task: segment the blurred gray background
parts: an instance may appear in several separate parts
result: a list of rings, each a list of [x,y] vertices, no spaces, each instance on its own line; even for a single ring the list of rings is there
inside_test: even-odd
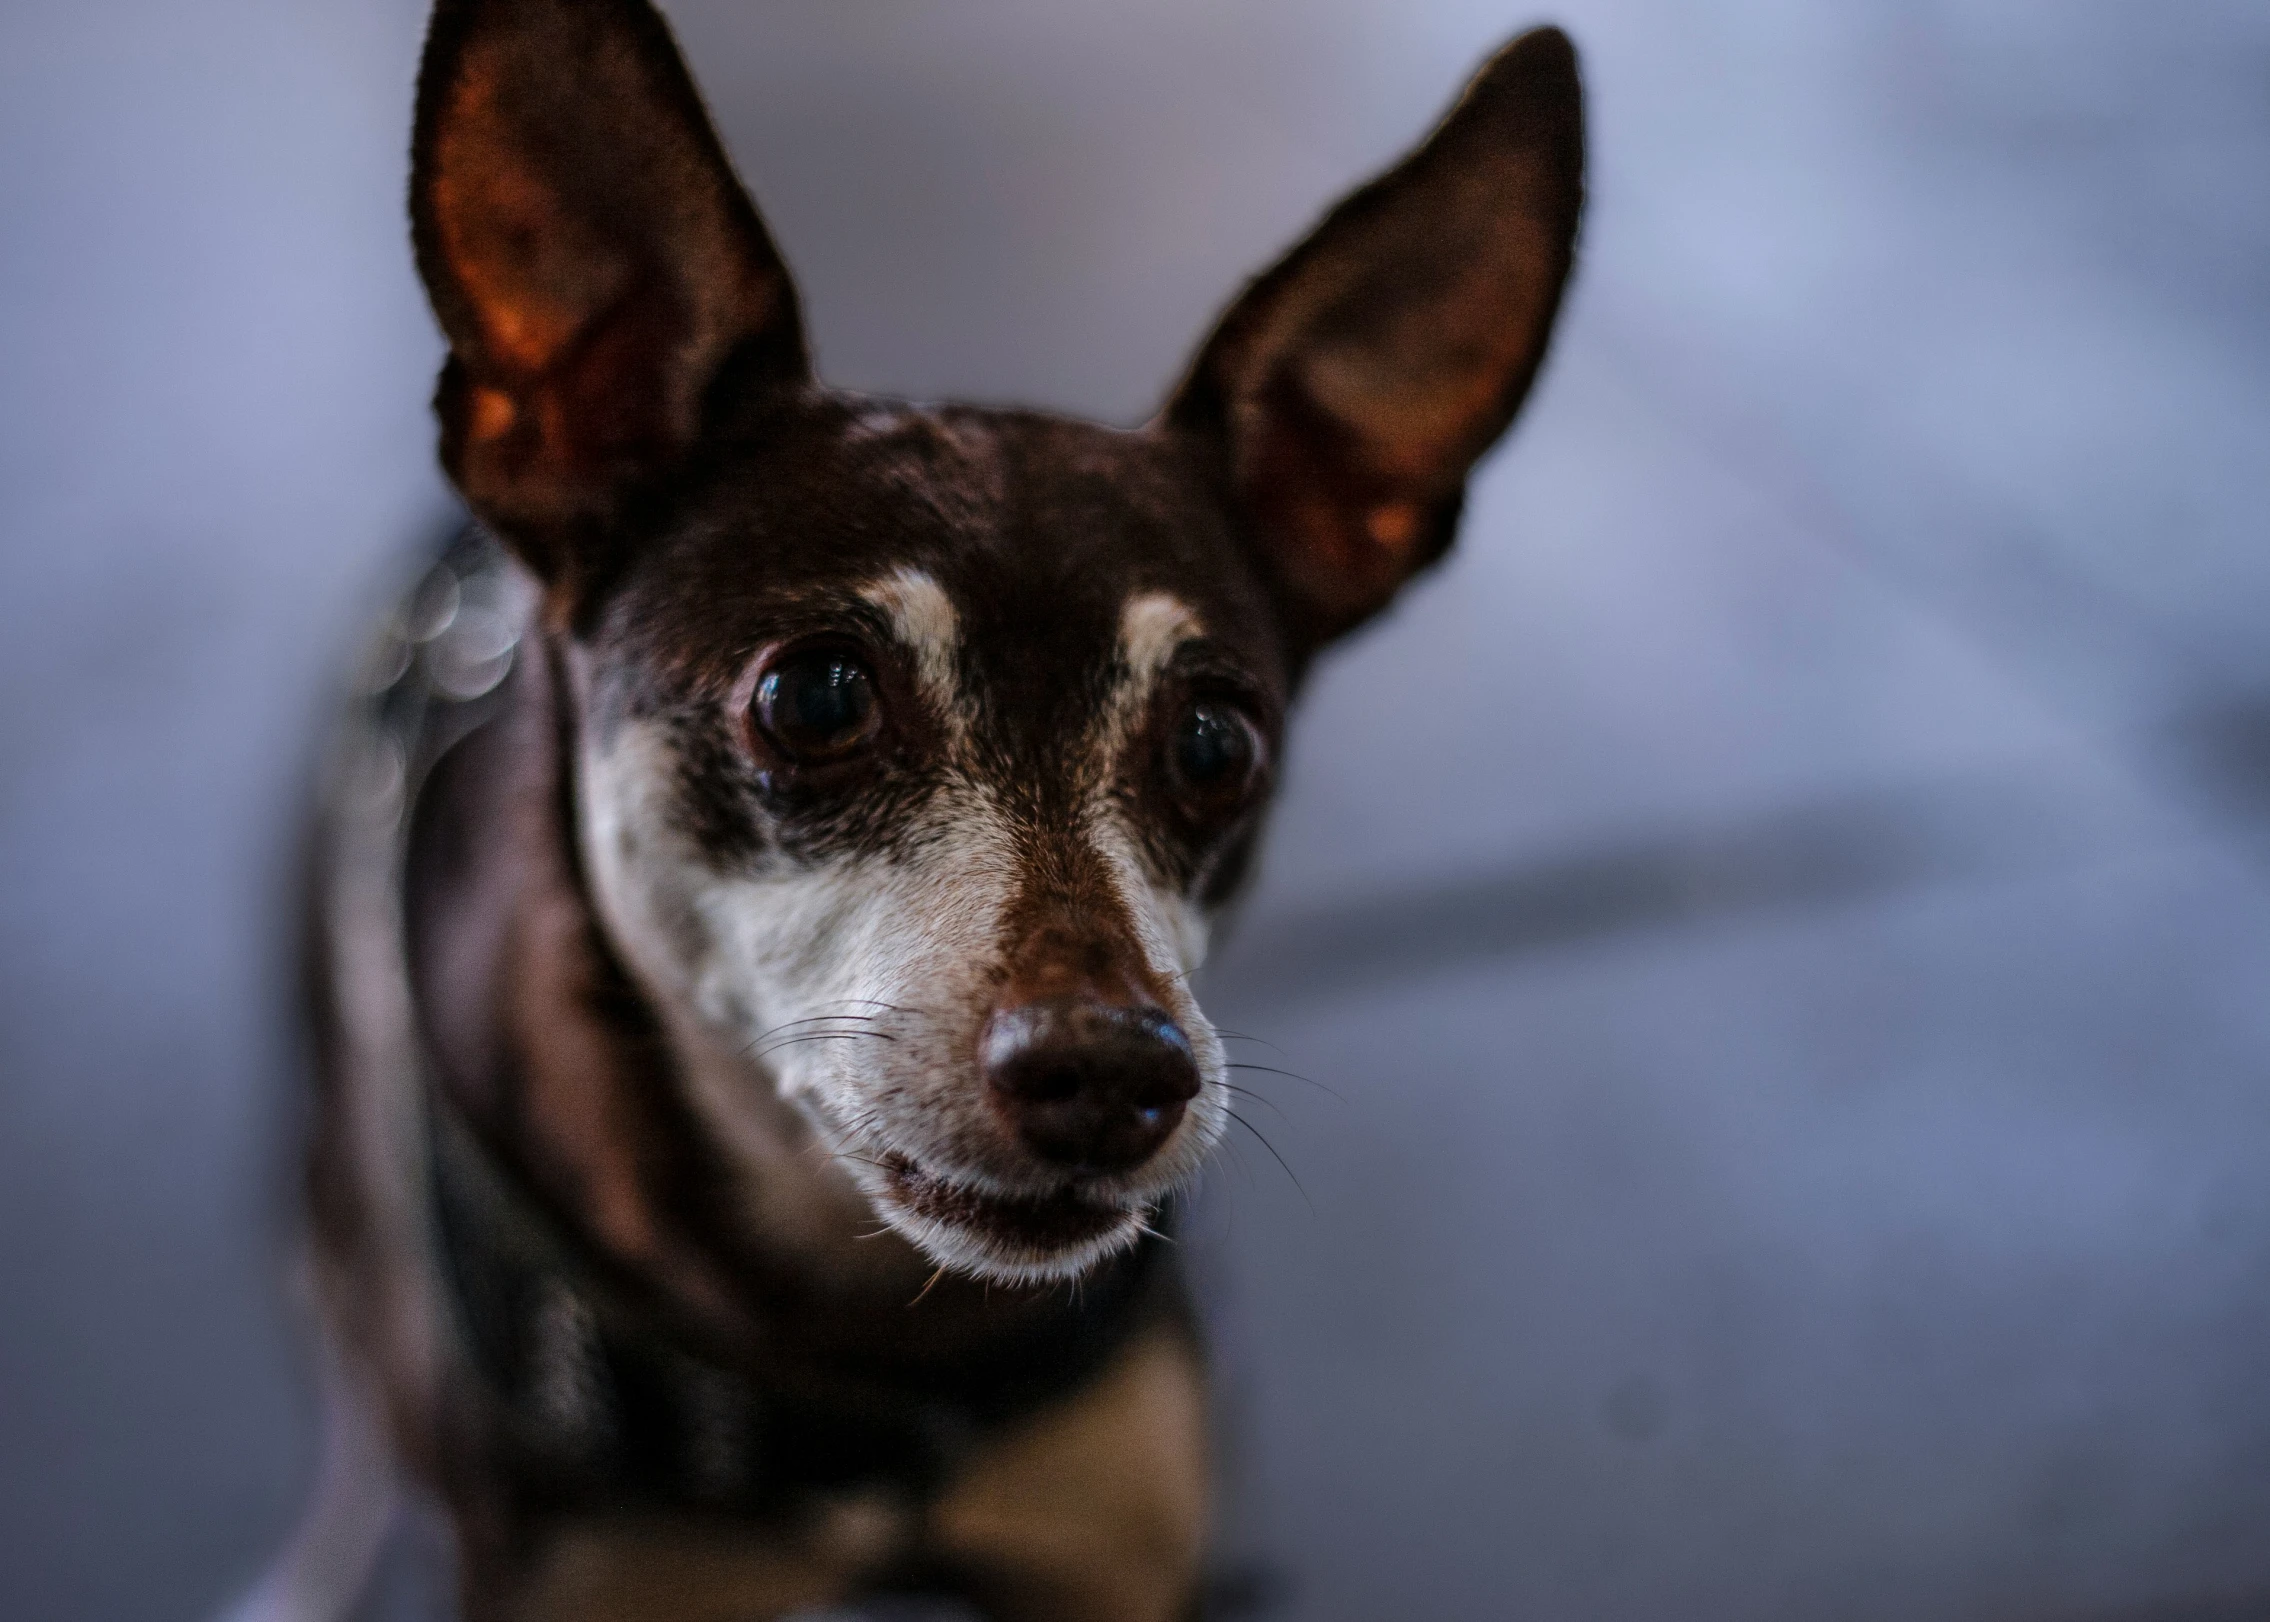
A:
[[[1561,343],[1512,445],[1484,470],[1457,559],[1323,672],[1301,723],[1266,875],[1212,973],[1212,1009],[1276,1075],[1193,1220],[1188,1247],[1219,1290],[1237,1485],[1225,1540],[1275,1572],[1283,1617],[2177,1622],[2270,1617],[2270,338],[2270,11],[2257,0],[1555,0],[1588,58],[1595,198]],[[202,1618],[248,1581],[288,1528],[313,1466],[312,1408],[281,1280],[290,1069],[279,922],[300,772],[344,649],[411,547],[448,518],[423,407],[438,356],[400,221],[417,0],[8,0],[0,26],[0,1613],[12,1622]],[[681,36],[804,287],[825,371],[850,386],[1034,402],[1127,422],[1145,414],[1220,301],[1337,193],[1413,140],[1486,48],[1537,14],[1471,0],[676,1]]]

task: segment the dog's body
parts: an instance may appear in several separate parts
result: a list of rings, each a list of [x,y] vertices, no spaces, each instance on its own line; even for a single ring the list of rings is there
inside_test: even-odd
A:
[[[447,1504],[470,1618],[764,1618],[895,1585],[960,1594],[998,1618],[1162,1622],[1193,1613],[1207,1519],[1207,1405],[1196,1338],[1155,1214],[1223,1129],[1227,1065],[1186,984],[1253,848],[1288,701],[1311,657],[1449,545],[1467,467],[1506,427],[1540,360],[1568,265],[1581,188],[1574,59],[1558,34],[1531,34],[1499,54],[1425,148],[1343,206],[1231,310],[1161,419],[1132,433],[1020,412],[910,406],[832,393],[811,380],[792,287],[645,0],[443,0],[422,72],[412,201],[421,265],[454,353],[439,396],[446,466],[492,534],[461,543],[416,596],[343,746],[318,854],[313,966],[322,1079],[310,1183],[320,1292],[332,1343],[406,1469]]]

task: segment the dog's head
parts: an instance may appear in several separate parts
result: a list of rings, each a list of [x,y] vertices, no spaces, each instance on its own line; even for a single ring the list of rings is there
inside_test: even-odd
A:
[[[438,393],[445,465],[475,510],[545,584],[545,623],[569,675],[580,849],[600,918],[639,982],[683,1031],[731,1059],[695,1101],[723,1146],[751,1139],[767,1091],[794,1101],[887,1221],[940,1263],[1002,1281],[1070,1277],[1135,1238],[1153,1204],[1194,1170],[1226,1121],[1223,1050],[1187,988],[1217,908],[1245,869],[1271,788],[1289,694],[1315,649],[1373,614],[1451,542],[1468,467],[1507,427],[1541,359],[1567,270],[1581,197],[1580,104],[1572,50],[1558,32],[1524,35],[1487,64],[1433,136],[1398,168],[1351,196],[1231,307],[1159,419],[1132,432],[1023,412],[914,406],[830,392],[813,379],[790,277],[725,157],[663,23],[643,0],[442,0],[421,76],[412,201],[419,263],[453,350]]]

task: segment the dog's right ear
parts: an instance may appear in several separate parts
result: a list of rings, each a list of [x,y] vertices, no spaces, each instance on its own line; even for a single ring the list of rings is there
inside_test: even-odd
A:
[[[788,273],[729,163],[664,21],[645,0],[439,0],[418,81],[411,205],[417,261],[451,350],[437,396],[444,465],[472,507],[542,575],[555,583],[589,570],[606,527],[628,497],[681,462],[699,437],[722,376],[736,391],[793,387],[810,377],[801,319]]]
[[[1517,37],[1486,63],[1432,135],[1404,161],[1339,203],[1298,247],[1249,286],[1220,321],[1166,411],[1167,423],[1220,450],[1251,538],[1278,583],[1295,637],[1310,648],[1379,612],[1412,574],[1439,559],[1454,538],[1469,468],[1509,426],[1542,362],[1570,267],[1583,197],[1583,107],[1577,57],[1566,35],[1546,27]]]

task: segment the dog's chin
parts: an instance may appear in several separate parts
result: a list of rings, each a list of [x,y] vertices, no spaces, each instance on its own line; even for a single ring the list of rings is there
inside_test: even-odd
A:
[[[981,1280],[1010,1285],[1046,1284],[1079,1278],[1110,1257],[1132,1246],[1147,1228],[1150,1207],[1097,1197],[1074,1188],[1038,1195],[1002,1195],[927,1170],[895,1152],[882,1157],[871,1193],[883,1217],[938,1265]]]

